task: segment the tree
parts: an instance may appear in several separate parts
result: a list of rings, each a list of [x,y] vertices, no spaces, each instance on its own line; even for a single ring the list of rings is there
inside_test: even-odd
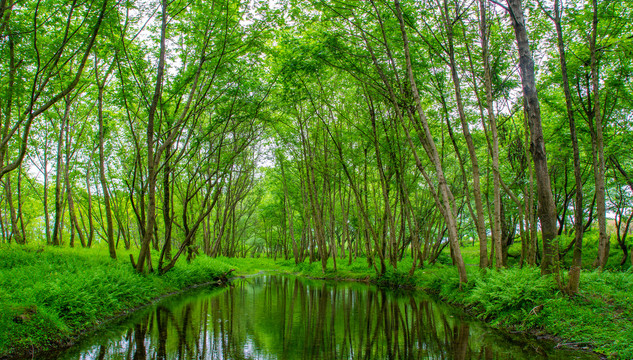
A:
[[[541,265],[541,273],[546,274],[554,272],[555,260],[553,254],[559,250],[554,246],[554,241],[557,235],[556,218],[556,208],[553,197],[547,163],[547,157],[541,122],[541,114],[534,69],[534,62],[530,48],[523,8],[520,0],[507,0],[508,11],[515,33],[519,58],[519,67],[521,75],[522,88],[524,99],[524,106],[529,126],[531,139],[530,146],[537,181],[538,195],[538,214],[541,226],[543,253]]]
[[[572,98],[568,77],[566,56],[563,33],[561,23],[561,5],[559,1],[555,0],[554,4],[553,15],[545,11],[549,18],[553,21],[556,30],[557,48],[558,48],[563,89],[565,96],[565,103],[571,138],[571,143],[573,155],[574,175],[575,184],[574,223],[575,234],[573,259],[569,274],[569,278],[568,293],[575,294],[579,291],[580,272],[582,264],[582,242],[584,230],[583,201],[583,185],[581,172],[580,157],[576,128]]]
[[[0,163],[0,178],[19,167],[26,155],[30,132],[34,120],[56,103],[71,93],[79,83],[93,46],[97,40],[100,28],[108,8],[108,0],[103,0],[96,17],[91,4],[79,4],[74,0],[66,10],[64,5],[59,5],[39,2],[35,4],[29,3],[29,7],[24,9],[24,13],[20,12],[14,13],[12,3],[7,6],[6,1],[2,2],[2,13],[0,19],[0,28],[2,32],[7,31],[8,37],[8,49],[3,45],[2,50],[10,53],[6,58],[9,62],[8,81],[9,85],[4,108],[4,118],[0,148],[0,161],[4,161],[10,142],[17,142],[18,154],[10,161]],[[18,65],[16,61],[16,42],[20,45],[17,50],[28,60],[29,64],[20,64],[24,70],[19,73],[27,79],[16,84]],[[31,36],[30,48],[26,45],[27,39],[16,39],[18,28],[27,22],[32,26],[32,31],[24,31],[22,36]],[[44,22],[44,18],[58,11],[67,16],[64,22]],[[24,104],[15,104],[15,93],[31,93]],[[78,50],[70,49],[71,44],[86,42]],[[60,28],[46,28],[40,23],[60,25]],[[75,66],[69,77],[70,81],[65,80],[67,72]],[[30,23],[22,19],[27,13],[31,18]],[[15,107],[24,109],[22,113],[16,114]],[[73,21],[78,14],[82,21]],[[74,63],[73,59],[78,59],[78,63]],[[21,135],[18,139],[18,129]]]

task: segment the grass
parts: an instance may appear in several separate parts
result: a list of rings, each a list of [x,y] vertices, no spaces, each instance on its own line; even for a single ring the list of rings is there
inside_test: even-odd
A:
[[[56,346],[87,329],[91,329],[111,317],[147,303],[165,294],[212,280],[232,268],[237,275],[255,274],[262,271],[289,272],[312,278],[370,281],[384,286],[417,288],[435,294],[445,301],[465,308],[474,316],[499,328],[558,336],[565,342],[591,346],[598,352],[613,358],[633,359],[633,269],[623,271],[619,264],[621,255],[613,246],[607,272],[590,271],[593,245],[589,235],[584,256],[586,268],[581,275],[581,293],[571,298],[561,293],[552,278],[541,276],[539,269],[527,267],[519,269],[514,258],[510,257],[510,268],[500,271],[478,269],[478,244],[464,246],[462,250],[467,266],[469,282],[460,288],[456,269],[450,265],[450,258],[442,253],[436,265],[417,269],[410,277],[411,259],[406,257],[394,269],[390,267],[384,275],[378,276],[365,258],[357,258],[349,264],[347,259],[337,259],[337,271],[333,270],[333,260],[329,260],[324,274],[320,262],[294,264],[294,260],[259,258],[211,258],[200,256],[190,263],[181,260],[173,270],[162,276],[137,274],[130,265],[127,252],[119,250],[119,260],[113,261],[108,257],[107,248],[82,249],[0,246],[0,358],[12,354],[25,354],[31,349],[41,350]],[[520,244],[515,244],[510,253],[520,248]]]
[[[633,359],[633,294],[633,273],[629,271],[625,272],[604,272],[584,271],[581,275],[581,293],[574,297],[568,297],[560,292],[551,276],[541,276],[538,268],[512,268],[501,271],[469,269],[469,283],[459,290],[457,272],[452,268],[442,266],[423,271],[416,280],[417,285],[424,290],[437,294],[441,298],[451,303],[465,307],[471,314],[489,322],[496,327],[552,335],[562,338],[564,342],[581,345],[590,345],[597,352],[613,358]]]
[[[496,327],[516,331],[522,331],[559,337],[563,342],[577,345],[581,347],[590,346],[597,352],[610,358],[633,359],[633,277],[633,269],[619,267],[621,256],[613,246],[606,271],[602,272],[590,270],[596,249],[590,238],[585,249],[584,259],[585,268],[581,274],[580,294],[571,298],[560,292],[552,276],[541,276],[539,268],[531,267],[518,268],[515,260],[510,262],[510,268],[501,271],[491,270],[480,271],[476,265],[478,261],[478,244],[462,248],[467,265],[469,282],[460,286],[457,271],[450,263],[448,256],[442,255],[436,265],[416,270],[410,277],[411,258],[406,258],[398,264],[397,271],[391,268],[382,276],[377,276],[373,268],[369,268],[365,258],[357,258],[350,265],[346,259],[337,259],[337,271],[333,271],[333,261],[329,259],[326,272],[322,273],[321,262],[306,262],[296,265],[291,261],[278,261],[275,265],[282,270],[313,278],[340,279],[370,281],[384,286],[397,287],[414,287],[436,295],[443,300],[466,309],[470,314]],[[520,249],[520,244],[515,244],[513,250]],[[567,274],[562,273],[563,280],[567,280]]]
[[[137,274],[132,268],[125,252],[119,251],[119,260],[115,261],[109,258],[106,249],[74,249],[49,247],[43,248],[4,245],[0,250],[0,357],[24,354],[33,350],[44,350],[56,346],[116,315],[145,304],[162,295],[216,279],[230,268],[227,264],[204,256],[198,257],[189,264],[181,260],[174,269],[163,276]]]
[[[596,257],[598,244],[598,232],[595,230],[590,230],[583,235],[583,252],[582,263],[584,269],[592,269],[594,261]],[[627,271],[631,266],[631,262],[628,258],[623,265],[620,264],[623,256],[622,250],[618,246],[614,236],[611,237],[611,246],[607,263],[606,269],[616,271]],[[461,251],[465,263],[475,267],[479,262],[479,241],[464,241],[461,247]],[[520,239],[510,247],[508,260],[509,266],[518,266],[520,260],[521,244]],[[560,248],[564,249],[573,241],[573,236],[561,235],[558,238]],[[570,249],[562,260],[562,268],[569,268],[571,264],[574,249]],[[440,257],[440,261],[446,264],[450,263],[446,250]],[[488,242],[488,251],[490,251],[491,244]]]

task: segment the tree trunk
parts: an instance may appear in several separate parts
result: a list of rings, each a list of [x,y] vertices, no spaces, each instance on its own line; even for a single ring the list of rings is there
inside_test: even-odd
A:
[[[295,239],[293,217],[293,212],[290,204],[290,200],[288,195],[288,191],[285,170],[283,157],[279,156],[278,158],[282,175],[282,180],[284,195],[284,213],[288,219],[290,236],[291,237],[293,254],[296,264],[298,264],[300,260],[298,247]]]
[[[57,145],[57,158],[55,171],[56,175],[55,190],[55,213],[52,237],[52,243],[55,247],[60,245],[60,229],[61,215],[63,211],[62,204],[62,193],[61,195],[62,187],[62,150],[64,135],[64,130],[66,129],[66,125],[69,120],[70,109],[72,101],[70,96],[66,96],[65,101],[64,115],[60,121],[60,124]]]
[[[444,0],[444,18],[445,26],[447,31],[449,59],[451,71],[451,75],[454,87],[455,98],[462,129],[467,146],[472,166],[473,192],[476,210],[475,223],[480,245],[480,260],[479,264],[480,268],[487,268],[487,238],[485,226],[483,205],[480,184],[480,177],[479,162],[477,157],[475,148],[464,109],[461,92],[460,79],[457,72],[457,66],[455,58],[453,28],[453,19],[449,17],[448,2]],[[484,50],[484,65],[487,65],[487,54]],[[495,187],[496,194],[498,187]]]
[[[50,225],[50,213],[48,203],[48,185],[49,181],[48,170],[48,137],[46,137],[45,151],[44,158],[44,169],[43,173],[44,177],[43,196],[44,217],[45,223],[46,239],[47,245],[52,245]]]
[[[419,120],[424,131],[428,154],[430,159],[434,165],[438,182],[438,188],[441,195],[444,216],[449,235],[449,241],[457,268],[459,273],[460,283],[467,283],[467,276],[465,266],[461,253],[459,242],[454,210],[451,202],[453,198],[452,194],[446,180],[439,155],[424,112],[414,75],[409,48],[409,42],[402,13],[400,7],[400,2],[396,0],[395,5],[396,14],[399,20],[404,49],[407,72]]]
[[[397,261],[393,255],[396,241],[395,226],[392,213],[390,206],[390,190],[389,181],[391,176],[386,176],[383,165],[381,153],[379,147],[378,133],[376,129],[376,119],[373,104],[369,101],[371,123],[373,132],[373,143],[380,180],[381,188],[384,204],[384,216],[385,222],[383,234],[387,232],[389,233],[389,260],[391,265],[395,268],[397,267]],[[386,247],[383,240],[383,256],[385,256],[384,252]]]
[[[6,175],[5,185],[5,189],[6,201],[9,207],[9,216],[11,224],[11,236],[17,244],[24,244],[24,239],[22,239],[20,231],[18,225],[18,220],[15,207],[13,203],[13,190],[12,190],[10,173]]]
[[[547,163],[547,157],[541,122],[540,106],[536,86],[534,62],[530,48],[521,0],[507,0],[512,25],[515,32],[519,56],[519,62],[524,100],[524,105],[528,119],[531,136],[530,148],[535,170],[538,192],[538,215],[541,225],[543,248],[541,267],[541,274],[551,274],[554,270],[554,252],[558,250],[554,248],[554,241],[557,235],[557,228],[556,209],[553,197]]]
[[[163,248],[164,258],[169,261],[172,259],[171,249],[172,239],[171,240],[172,232],[172,223],[171,208],[172,194],[170,188],[170,178],[171,168],[170,164],[171,150],[171,144],[165,148],[165,154],[163,174],[163,217],[165,229],[164,232],[164,241]],[[168,128],[172,127],[168,122]]]
[[[91,190],[92,188],[90,180],[91,170],[91,164],[92,152],[88,159],[86,166],[86,180],[87,202],[88,230],[87,247],[90,248],[92,244],[94,237],[93,211]]]
[[[554,5],[554,14],[551,18],[555,26],[557,37],[557,42],[565,100],[572,144],[575,184],[576,188],[574,210],[574,216],[575,240],[572,264],[569,271],[569,282],[567,290],[569,294],[575,294],[579,292],[580,274],[582,263],[583,216],[583,188],[580,161],[579,149],[571,94],[568,77],[566,58],[560,14],[561,14],[560,1],[555,0]]]
[[[77,219],[76,211],[73,197],[69,171],[70,167],[70,161],[72,157],[71,152],[70,124],[68,120],[66,123],[66,158],[64,170],[64,177],[69,213],[71,224],[71,228],[75,230],[79,238],[82,247],[86,247],[86,243],[85,238]]]
[[[22,205],[23,205],[22,196],[22,186],[23,168],[21,165],[18,170],[17,190],[18,202],[18,218],[20,222],[20,228],[22,244],[26,244],[27,242],[25,230],[25,226],[23,214],[23,210]]]
[[[156,164],[157,160],[154,155],[154,122],[161,94],[165,66],[166,48],[167,12],[167,8],[168,4],[167,0],[162,0],[160,53],[155,87],[153,96],[148,115],[147,134],[147,161],[148,167],[147,171],[148,191],[148,199],[145,231],[136,265],[136,270],[141,274],[144,270],[145,263],[147,263],[151,272],[151,264],[150,245],[154,235],[156,220],[155,209],[156,211]],[[131,257],[133,265],[135,260]]]
[[[318,246],[318,252],[321,262],[322,272],[325,273],[327,266],[327,259],[328,255],[323,223],[323,214],[320,202],[319,203],[316,185],[316,177],[314,169],[315,165],[315,158],[309,140],[305,135],[303,129],[301,131],[301,140],[303,145],[304,159],[306,163],[306,183],[310,206],[310,213],[313,220],[315,235]]]
[[[597,213],[599,228],[599,233],[598,254],[593,266],[603,270],[607,263],[609,254],[610,246],[609,238],[606,232],[606,210],[605,187],[605,164],[604,151],[603,128],[603,120],[600,107],[599,80],[597,52],[596,48],[598,27],[598,9],[597,0],[592,0],[593,15],[592,28],[592,32],[590,44],[591,64],[591,80],[593,91],[593,98],[594,102],[593,106],[595,125],[595,149],[598,160],[594,167]]]
[[[15,60],[15,49],[12,35],[7,36],[9,51],[9,65],[7,91],[5,95],[6,101],[6,106],[4,112],[0,111],[0,120],[4,113],[5,118],[2,127],[2,132],[0,140],[8,139],[9,135],[9,130],[12,124],[12,115],[13,93],[17,68]],[[6,200],[9,206],[10,219],[11,223],[12,235],[17,243],[24,244],[26,240],[23,233],[24,229],[19,230],[17,224],[17,219],[12,195],[11,180],[7,175],[6,184]],[[0,29],[2,29],[3,21],[8,22],[10,14],[12,10],[13,4],[7,6],[6,1],[2,1],[0,5],[0,12],[6,11],[6,17],[0,16]],[[4,167],[5,156],[8,164],[9,161],[8,154],[8,144],[2,144],[0,147],[0,170]],[[18,207],[20,207],[19,195],[18,197]],[[20,180],[20,175],[18,175],[18,185]],[[18,186],[18,194],[20,193],[19,184]],[[22,171],[21,165],[19,171]],[[4,35],[0,32],[0,36]]]
[[[113,229],[112,212],[111,207],[110,196],[107,184],[105,169],[104,134],[103,111],[103,99],[104,87],[108,77],[109,71],[104,75],[102,82],[99,81],[99,75],[98,71],[95,71],[96,81],[98,88],[98,111],[99,133],[99,177],[102,189],[106,216],[106,224],[107,222],[106,234],[110,257],[116,260],[116,253]],[[95,60],[95,68],[97,68],[97,60]]]
[[[494,209],[492,235],[492,240],[496,255],[496,269],[503,267],[502,253],[501,224],[501,201],[500,182],[499,159],[499,145],[496,118],[494,111],[492,84],[492,78],[490,70],[488,47],[489,42],[488,37],[487,12],[483,0],[479,0],[480,16],[480,36],[482,47],[482,55],[484,71],[484,80],[486,96],[486,105],[488,116],[489,125],[492,135],[493,142],[491,151],[492,157],[493,183],[493,197]],[[480,248],[480,258],[486,255],[481,253],[486,249]]]

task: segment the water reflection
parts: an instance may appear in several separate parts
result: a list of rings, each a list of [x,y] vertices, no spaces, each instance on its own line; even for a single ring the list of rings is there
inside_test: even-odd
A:
[[[421,296],[394,293],[359,284],[329,283],[284,276],[264,276],[255,278],[238,280],[230,287],[217,291],[208,291],[168,301],[118,327],[109,331],[66,353],[65,359],[98,360],[112,359],[149,360],[183,359],[289,359],[530,359],[547,357],[553,359],[591,359],[592,355],[580,352],[544,350],[540,344],[526,342],[516,342],[479,324],[466,321],[457,314]]]

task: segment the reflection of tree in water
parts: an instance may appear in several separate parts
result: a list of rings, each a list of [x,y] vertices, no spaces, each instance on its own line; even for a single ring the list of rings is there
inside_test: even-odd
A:
[[[522,356],[520,346],[507,343],[498,346],[499,337],[489,338],[487,332],[445,312],[433,303],[413,296],[406,296],[353,284],[327,284],[323,282],[312,282],[289,277],[261,277],[238,282],[218,295],[192,298],[158,307],[154,312],[139,321],[118,339],[96,347],[82,355],[79,359],[128,359],[133,360],[202,359],[446,359],[513,359],[532,358],[539,355],[533,352]]]

